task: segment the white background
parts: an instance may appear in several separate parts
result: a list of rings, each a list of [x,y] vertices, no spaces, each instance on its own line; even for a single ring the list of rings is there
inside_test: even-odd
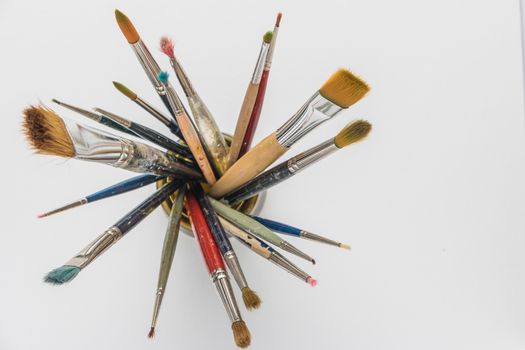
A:
[[[34,218],[38,213],[83,196],[133,174],[99,165],[32,155],[20,133],[21,111],[26,105],[57,98],[83,107],[102,107],[163,131],[162,126],[113,89],[111,80],[119,80],[159,107],[160,103],[115,22],[113,11],[117,7],[129,15],[161,65],[168,68],[168,62],[157,50],[159,36],[170,33],[176,42],[176,51],[194,83],[225,131],[232,131],[264,31],[271,29],[277,11],[284,13],[263,113],[256,139],[260,139],[283,123],[337,68],[348,67],[368,81],[374,89],[362,102],[318,129],[294,147],[292,154],[329,138],[353,118],[368,118],[375,126],[368,141],[341,152],[269,192],[263,215],[350,243],[352,252],[289,238],[319,261],[315,267],[293,259],[320,281],[313,289],[236,244],[248,279],[265,302],[259,311],[244,314],[253,335],[252,349],[512,349],[525,348],[525,150],[519,1],[294,1],[28,1],[0,0],[2,134],[0,141],[3,150],[1,199],[0,306],[0,349],[211,349],[234,349],[226,315],[208,279],[194,240],[181,237],[155,340],[147,339],[166,218],[160,209],[66,286],[54,287],[42,283],[43,274],[67,260],[151,192],[151,187],[43,220]],[[80,118],[57,107],[67,118]]]

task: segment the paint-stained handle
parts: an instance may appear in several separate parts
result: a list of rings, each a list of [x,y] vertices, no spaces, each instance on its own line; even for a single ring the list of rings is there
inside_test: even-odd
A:
[[[229,222],[225,218],[220,218],[220,221],[224,228],[234,236],[239,239],[242,243],[248,247],[253,251],[264,258],[269,259],[271,255],[271,251],[269,246],[259,239],[251,235],[245,231]]]
[[[295,227],[279,222],[259,217],[255,216],[250,216],[254,219],[268,228],[274,231],[294,236],[300,237],[302,231],[299,229]]]
[[[212,187],[209,194],[216,198],[220,198],[230,192],[238,188],[256,176],[270,165],[288,150],[288,148],[281,146],[277,140],[275,132],[274,132],[260,142],[252,149],[234,164]]]

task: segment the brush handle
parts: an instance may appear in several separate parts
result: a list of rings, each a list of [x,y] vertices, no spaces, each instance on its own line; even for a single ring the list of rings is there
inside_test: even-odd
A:
[[[201,250],[206,265],[210,274],[217,269],[225,270],[225,266],[218,248],[215,242],[212,234],[208,226],[203,212],[194,194],[190,190],[186,196],[186,207],[194,233]]]
[[[129,129],[125,127],[105,116],[101,116],[99,123],[108,127],[112,129],[135,137],[140,136],[136,134],[136,133]]]
[[[251,146],[253,139],[260,117],[262,111],[267,83],[269,75],[269,70],[263,70],[263,71],[257,95],[248,125],[247,127],[239,154],[239,158],[240,157],[247,153]]]
[[[91,194],[85,197],[87,203],[93,202],[110,197],[124,193],[137,189],[152,183],[164,178],[163,176],[154,175],[150,174],[141,175],[130,178],[108,187]]]
[[[145,218],[172,194],[176,189],[182,185],[181,181],[175,180],[166,184],[128,213],[113,226],[117,227],[124,236],[128,232]]]
[[[270,229],[274,231],[298,237],[301,237],[302,231],[301,229],[292,226],[279,222],[259,217],[255,216],[251,216],[252,218],[265,226]]]
[[[238,118],[233,138],[230,147],[228,162],[228,167],[230,167],[236,162],[239,157],[239,155],[247,128],[248,126],[259,88],[259,84],[251,83],[248,85]]]
[[[229,232],[243,244],[259,255],[267,259],[269,259],[273,250],[271,247],[258,238],[251,235],[242,229],[236,226],[223,218],[219,218],[221,223],[225,229]]]
[[[234,164],[212,187],[209,194],[215,198],[219,198],[232,191],[238,188],[256,176],[286,152],[288,148],[282,146],[277,140],[275,131],[261,141],[252,149]]]
[[[143,125],[131,121],[129,128],[131,130],[138,135],[143,138],[166,149],[178,154],[182,155],[185,157],[193,158],[191,151],[187,148],[165,136]],[[188,162],[189,164],[194,165],[194,162]]]

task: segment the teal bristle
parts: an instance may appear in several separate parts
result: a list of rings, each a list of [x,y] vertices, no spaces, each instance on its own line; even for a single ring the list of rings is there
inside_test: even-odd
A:
[[[166,84],[168,81],[169,77],[169,73],[165,71],[161,71],[158,75],[158,79],[163,83]]]
[[[57,285],[63,284],[69,282],[77,276],[81,269],[75,266],[64,265],[49,272],[44,278],[44,282]]]

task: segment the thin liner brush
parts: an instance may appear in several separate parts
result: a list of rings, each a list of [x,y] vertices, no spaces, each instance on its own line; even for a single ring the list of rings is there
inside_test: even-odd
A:
[[[263,37],[263,40],[255,68],[254,69],[251,79],[248,85],[242,105],[239,114],[233,138],[230,147],[228,158],[228,167],[231,167],[238,159],[245,133],[248,126],[259,88],[259,84],[260,84],[265,61],[273,34],[270,32],[266,32]]]
[[[193,117],[203,142],[210,155],[210,159],[218,173],[220,177],[226,170],[227,165],[228,147],[223,135],[211,113],[199,95],[198,95],[179,61],[174,54],[174,45],[170,38],[166,37],[162,37],[160,43],[161,51],[168,56],[171,65],[187,98]]]
[[[186,187],[182,186],[177,193],[177,195],[172,205],[172,208],[170,213],[162,250],[160,266],[153,315],[150,330],[147,337],[151,338],[154,336],[161,305],[166,288],[178,240],[180,223],[184,204],[184,200],[186,191]]]
[[[128,192],[142,187],[162,179],[165,177],[161,176],[149,174],[145,175],[140,175],[130,178],[86,196],[78,200],[39,215],[38,218],[43,218],[80,206],[97,201]]]
[[[198,243],[208,270],[209,275],[218,292],[232,324],[232,328],[236,345],[242,348],[249,347],[251,339],[250,333],[245,323],[242,319],[220,252],[215,242],[202,210],[196,198],[190,190],[186,196],[186,207],[195,237]]]
[[[225,201],[232,203],[251,197],[276,185],[297,174],[304,169],[338,150],[361,141],[367,137],[372,128],[369,122],[362,120],[358,120],[348,124],[334,137],[320,144],[285,161],[260,174],[242,186],[225,197]]]
[[[285,257],[274,249],[255,236],[251,235],[244,230],[225,219],[220,217],[220,221],[224,228],[229,232],[244,245],[260,256],[270,261],[294,276],[313,286],[317,286],[317,280],[313,279],[310,275],[302,270],[291,262]]]
[[[369,89],[366,83],[346,69],[340,69],[329,78],[318,91],[314,93],[300,109],[284,124],[278,129],[260,142],[233,165],[217,182],[210,190],[210,195],[216,198],[220,198],[241,186],[256,176],[289,150],[292,145],[320,124],[334,117],[341,111],[351,106],[365,96]]]
[[[310,232],[279,222],[255,216],[250,216],[255,220],[262,224],[271,230],[285,234],[301,238],[319,242],[338,247],[345,249],[350,249],[350,245],[338,242]]]
[[[274,27],[271,41],[266,58],[257,95],[247,128],[243,140],[240,152],[238,157],[242,157],[250,149],[253,139],[261,114],[267,85],[275,47],[278,33],[282,16],[282,14],[278,13]]]
[[[151,213],[157,207],[169,197],[183,183],[178,181],[174,181],[166,184],[160,189],[150,196],[104,232],[71,259],[62,266],[51,271],[44,277],[44,282],[57,285],[63,284],[69,282],[77,276],[80,271],[86,267],[114,244]]]
[[[244,303],[248,311],[260,307],[261,301],[257,294],[252,290],[250,289],[236,254],[227,236],[227,234],[222,226],[216,213],[200,184],[193,184],[189,187],[195,196],[201,207],[205,216],[206,220],[221,254],[230,272],[233,276],[242,293]]]
[[[315,260],[279,236],[268,229],[263,225],[246,215],[212,198],[209,198],[215,210],[219,215],[245,230],[249,233],[262,239],[286,251],[302,258],[315,264]]]

